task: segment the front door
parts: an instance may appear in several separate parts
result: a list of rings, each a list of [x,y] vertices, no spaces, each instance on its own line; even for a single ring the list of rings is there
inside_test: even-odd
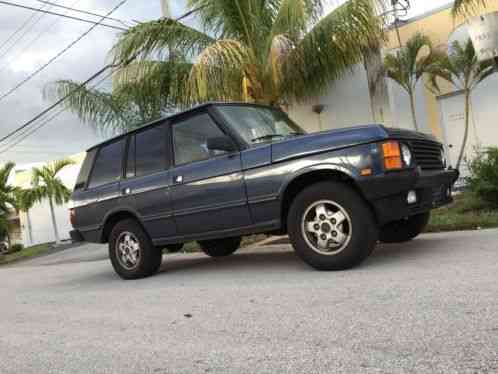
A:
[[[171,191],[175,221],[177,225],[178,234],[184,236],[228,231],[243,227],[249,226],[251,222],[243,176],[241,168],[241,156],[239,151],[231,152],[208,149],[208,139],[227,136],[207,112],[200,112],[178,120],[171,126],[174,155],[174,167],[171,171],[172,177],[172,186]]]

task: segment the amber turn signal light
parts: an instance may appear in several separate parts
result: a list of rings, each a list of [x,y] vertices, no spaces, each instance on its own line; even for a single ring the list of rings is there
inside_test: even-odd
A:
[[[388,141],[390,142],[383,143],[382,146],[384,161],[384,166],[386,170],[394,170],[402,168],[402,164],[401,151],[399,142],[395,141]]]

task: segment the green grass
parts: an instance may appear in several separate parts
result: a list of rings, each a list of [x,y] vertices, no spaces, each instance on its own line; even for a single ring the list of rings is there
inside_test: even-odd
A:
[[[35,246],[26,248],[18,252],[4,255],[0,255],[0,265],[3,265],[23,260],[43,254],[51,250],[52,248],[50,244],[43,244]]]
[[[498,208],[493,209],[484,202],[476,198],[469,193],[463,193],[455,197],[455,202],[449,206],[441,208],[432,212],[431,220],[426,232],[439,232],[465,230],[476,230],[488,228],[498,228]]]

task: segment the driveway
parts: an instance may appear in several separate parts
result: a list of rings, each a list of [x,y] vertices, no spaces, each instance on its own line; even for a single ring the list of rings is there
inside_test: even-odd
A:
[[[426,235],[406,245],[382,245],[360,268],[343,272],[316,272],[299,261],[287,245],[246,249],[229,258],[211,259],[199,254],[166,256],[160,275],[148,279],[126,282],[117,278],[106,259],[106,247],[88,245],[9,267],[0,268],[0,373],[310,373],[498,373],[498,230],[476,232]]]

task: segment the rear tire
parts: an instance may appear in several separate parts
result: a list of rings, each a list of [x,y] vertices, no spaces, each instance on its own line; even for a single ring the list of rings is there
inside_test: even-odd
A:
[[[240,237],[234,237],[230,238],[218,239],[212,240],[200,241],[198,242],[203,252],[207,255],[211,257],[223,257],[228,256],[234,253],[240,246],[242,238]]]
[[[428,224],[430,219],[431,213],[429,212],[410,217],[406,219],[390,223],[382,228],[380,231],[380,241],[386,243],[400,243],[410,241],[417,237],[421,233],[422,233]]]
[[[289,211],[288,220],[289,235],[294,248],[299,257],[317,270],[343,270],[351,268],[359,264],[369,256],[375,247],[378,236],[378,230],[372,212],[361,196],[348,185],[337,182],[321,182],[306,188],[295,198]]]
[[[147,277],[156,273],[161,265],[162,259],[162,251],[156,248],[152,243],[151,239],[138,222],[132,219],[127,219],[117,223],[113,228],[110,235],[109,244],[109,255],[113,268],[120,277],[127,280]]]

